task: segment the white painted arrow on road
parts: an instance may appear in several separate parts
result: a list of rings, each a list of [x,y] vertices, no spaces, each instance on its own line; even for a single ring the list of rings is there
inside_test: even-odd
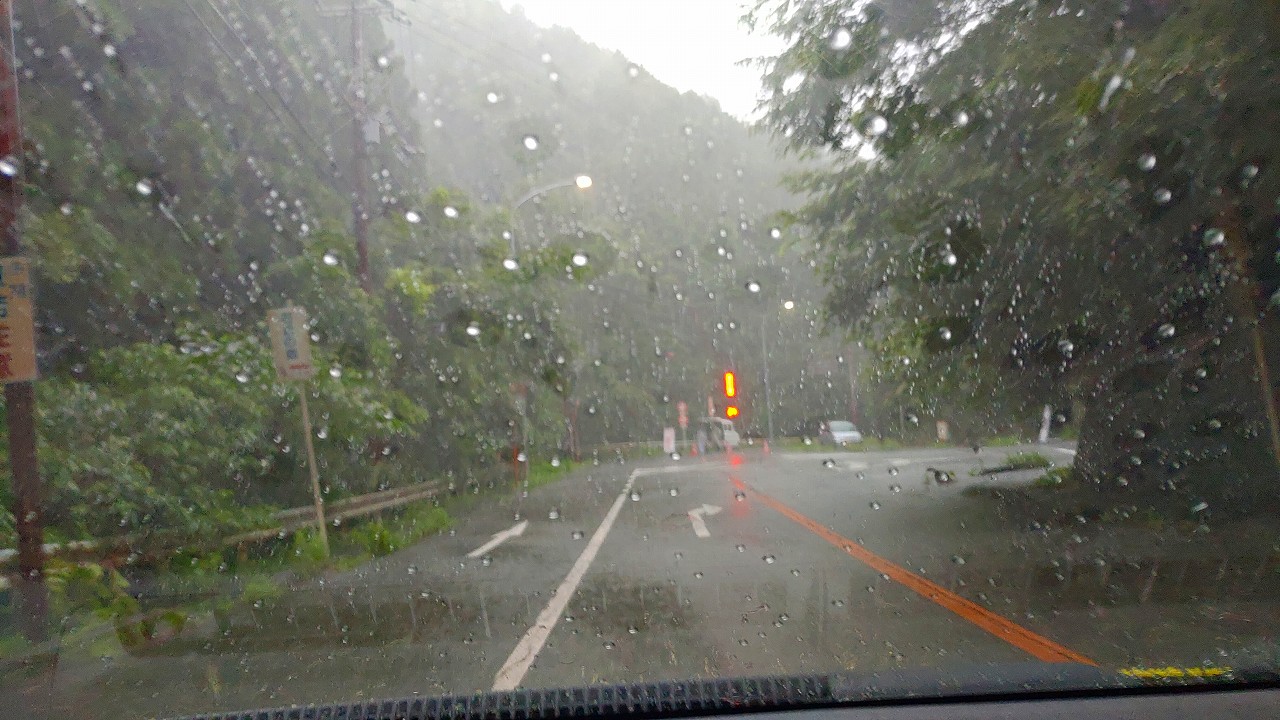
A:
[[[689,511],[688,516],[691,522],[695,535],[700,538],[710,538],[710,533],[704,519],[707,516],[713,516],[721,512],[722,508],[716,505],[704,504],[702,506]]]
[[[467,554],[467,557],[472,558],[479,557],[492,550],[510,538],[517,537],[523,534],[527,528],[528,524],[527,520],[520,522],[508,529],[497,533],[493,535],[491,540],[480,547]]]

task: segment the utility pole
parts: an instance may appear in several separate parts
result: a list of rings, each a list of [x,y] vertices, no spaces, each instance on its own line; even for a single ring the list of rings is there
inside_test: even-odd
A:
[[[367,151],[365,135],[365,126],[367,122],[367,101],[365,87],[364,47],[362,18],[360,0],[352,0],[350,8],[352,57],[353,116],[352,121],[352,208],[353,226],[357,255],[357,273],[361,287],[367,295],[372,292],[372,287],[369,269],[368,246],[368,216],[365,201],[367,197]]]
[[[851,354],[846,363],[850,386],[850,421],[857,425],[859,424],[858,401],[858,393],[857,374],[853,363]]]
[[[351,22],[350,35],[352,58],[351,76],[352,96],[352,161],[351,166],[352,228],[357,254],[357,275],[362,289],[367,294],[372,292],[368,247],[369,213],[366,203],[368,192],[367,148],[365,134],[368,117],[364,39],[364,17],[388,14],[393,20],[408,25],[408,19],[387,0],[350,0],[349,6],[343,9],[322,10],[321,14],[327,17],[349,16]]]
[[[769,357],[766,342],[766,327],[767,315],[762,316],[761,327],[761,353],[763,365],[763,382],[765,394],[765,407],[767,415],[767,439],[771,441],[774,439],[774,429],[772,413],[772,405],[769,375]]]
[[[13,511],[18,539],[20,621],[24,635],[30,642],[42,642],[47,636],[48,593],[44,576],[42,493],[36,454],[34,371],[34,339],[32,333],[6,324],[0,337],[0,368],[4,370],[9,456],[12,477]],[[0,231],[6,268],[17,268],[9,262],[21,254],[22,248],[18,219],[22,201],[23,169],[23,149],[11,0],[0,0],[0,108],[0,161],[7,163],[6,172],[0,172]],[[5,303],[5,319],[31,326],[30,310],[24,310],[20,319],[7,310],[20,302],[28,309],[31,295],[28,278],[23,279],[19,297],[19,286],[9,285],[1,297]],[[18,372],[10,357],[25,354],[29,372]],[[8,285],[10,278],[2,278],[0,285]]]

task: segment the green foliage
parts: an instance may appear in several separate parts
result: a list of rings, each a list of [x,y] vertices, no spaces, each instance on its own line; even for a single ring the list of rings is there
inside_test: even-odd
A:
[[[530,464],[526,481],[526,488],[531,489],[550,484],[560,479],[572,470],[572,463],[566,460],[554,466],[550,462],[534,463]]]
[[[375,557],[387,556],[399,548],[391,530],[380,519],[370,522],[365,522],[347,533],[360,544],[366,552]]]
[[[985,468],[975,468],[970,472],[974,475],[986,475],[1017,471],[1052,467],[1053,463],[1042,454],[1034,452],[1020,452],[1008,455],[1005,461],[999,465]]]
[[[318,531],[312,528],[301,529],[293,535],[290,551],[292,559],[291,567],[301,575],[305,576],[314,574],[326,568],[329,564],[330,560]]]
[[[1045,4],[1019,3],[989,6],[946,2],[893,14],[851,2],[759,3],[748,18],[786,40],[786,50],[764,61],[766,87],[774,91],[764,123],[799,153],[821,148],[832,164],[796,180],[810,201],[794,218],[821,248],[816,258],[829,288],[828,315],[864,343],[870,357],[860,378],[868,399],[869,429],[908,434],[897,419],[906,413],[948,419],[962,438],[1028,432],[1043,405],[1071,409],[1080,434],[1079,471],[1092,476],[1143,476],[1153,491],[1176,457],[1223,457],[1216,470],[1194,474],[1208,488],[1261,451],[1247,438],[1266,433],[1265,399],[1275,387],[1254,391],[1226,378],[1254,377],[1275,351],[1251,346],[1250,333],[1276,337],[1278,316],[1262,304],[1280,285],[1272,218],[1279,175],[1262,171],[1280,162],[1273,129],[1280,121],[1275,7],[1233,0],[1188,4],[1101,3],[1073,17]],[[1229,412],[1231,435],[1213,446],[1194,431]],[[895,54],[904,43],[920,49],[919,65],[905,75]],[[853,38],[845,51],[823,46],[837,29]],[[1113,431],[1115,427],[1139,428],[1141,439]]]
[[[1044,489],[1056,489],[1068,484],[1074,479],[1074,469],[1070,466],[1063,466],[1050,469],[1043,475],[1033,480],[1032,487]]]

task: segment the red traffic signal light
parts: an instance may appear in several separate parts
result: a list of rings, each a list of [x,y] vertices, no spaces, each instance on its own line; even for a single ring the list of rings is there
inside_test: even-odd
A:
[[[739,414],[739,410],[735,405],[730,405],[726,407],[725,414],[727,419],[731,419],[736,418]]]
[[[735,372],[730,371],[726,371],[723,376],[724,382],[724,393],[727,398],[734,398],[737,396]]]

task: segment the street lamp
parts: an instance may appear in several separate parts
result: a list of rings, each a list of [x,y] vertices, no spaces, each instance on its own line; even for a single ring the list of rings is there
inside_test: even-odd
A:
[[[593,186],[593,181],[591,177],[585,174],[579,174],[573,177],[533,189],[518,199],[511,208],[513,213],[531,200],[549,191],[562,188],[574,187],[580,190],[585,190]],[[503,263],[504,267],[510,270],[518,269],[518,264],[515,259],[516,255],[515,232],[510,233],[510,255]]]

